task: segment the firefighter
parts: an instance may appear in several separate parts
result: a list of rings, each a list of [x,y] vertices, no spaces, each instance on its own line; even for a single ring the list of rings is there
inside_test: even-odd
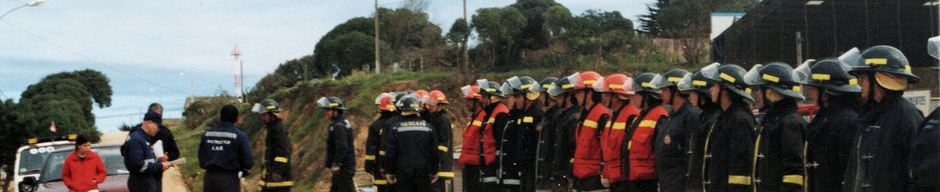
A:
[[[540,107],[546,111],[543,115],[542,120],[537,127],[537,140],[534,165],[534,169],[532,173],[534,181],[534,191],[546,192],[552,189],[553,178],[551,173],[554,169],[552,160],[554,153],[554,145],[556,134],[555,118],[563,108],[557,104],[555,95],[548,93],[548,89],[559,79],[555,77],[547,77],[542,80],[536,85],[531,86],[528,94],[538,94],[539,102],[545,103]]]
[[[793,70],[788,64],[780,62],[772,62],[746,74],[744,81],[753,86],[760,86],[758,93],[761,97],[766,108],[764,117],[756,131],[752,168],[753,188],[757,191],[804,191],[804,157],[803,152],[804,148],[803,137],[807,122],[798,114],[797,100],[804,100],[801,90],[801,85],[793,75]]]
[[[442,192],[447,191],[448,186],[453,186],[452,183],[448,185],[448,181],[452,181],[454,176],[453,168],[454,168],[451,149],[454,147],[452,142],[453,138],[452,132],[453,128],[450,120],[444,107],[448,105],[449,103],[444,93],[438,90],[432,90],[422,103],[424,103],[427,107],[427,115],[425,119],[434,129],[437,138],[438,144],[436,147],[438,149],[439,157],[439,170],[436,175],[440,178],[433,185],[435,191]]]
[[[687,191],[703,191],[703,164],[705,145],[708,133],[717,120],[721,110],[711,99],[710,87],[714,82],[706,78],[700,70],[689,76],[683,78],[677,85],[678,90],[689,95],[688,102],[695,108],[702,110],[700,117],[695,122],[697,123],[690,134],[689,149],[690,159],[689,157],[687,176],[688,181],[686,187]]]
[[[410,96],[406,96],[397,101],[396,108],[401,111],[401,119],[397,122],[393,123],[386,140],[383,143],[383,148],[386,152],[386,159],[382,163],[381,167],[385,170],[386,177],[394,182],[398,191],[421,191],[426,192],[432,190],[431,183],[435,182],[438,178],[439,155],[438,144],[432,126],[420,117],[420,113],[421,109],[419,101],[415,98]]]
[[[508,122],[503,126],[499,126],[493,131],[499,133],[497,136],[497,147],[498,151],[497,156],[498,167],[497,176],[499,179],[500,187],[506,191],[519,191],[521,183],[519,172],[519,166],[518,161],[520,157],[518,145],[519,140],[517,132],[521,127],[520,120],[524,112],[523,105],[517,105],[517,101],[523,101],[525,90],[521,89],[522,85],[521,78],[514,76],[504,82],[499,90],[505,97],[504,104],[510,108]]]
[[[326,118],[331,121],[328,128],[327,149],[327,156],[324,167],[328,168],[332,174],[330,191],[335,192],[350,192],[355,191],[355,186],[353,182],[353,178],[355,171],[355,161],[352,131],[352,126],[345,118],[343,113],[346,109],[345,106],[339,98],[331,96],[329,97],[322,97],[316,101],[319,107],[324,109]]]
[[[281,111],[277,102],[270,99],[265,99],[253,106],[252,112],[261,114],[261,118],[267,131],[267,135],[265,138],[265,151],[264,162],[262,172],[262,178],[259,184],[262,188],[262,191],[269,191],[273,192],[282,191],[289,191],[293,185],[290,160],[291,152],[291,146],[287,131],[279,115]]]
[[[853,69],[849,72],[857,77],[861,88],[860,97],[864,103],[861,107],[859,118],[859,131],[853,145],[847,168],[845,185],[846,191],[909,191],[910,174],[908,166],[912,144],[917,127],[923,120],[923,115],[912,104],[901,97],[908,85],[919,82],[919,77],[911,73],[911,69],[907,59],[900,50],[893,47],[881,45],[866,49],[862,54],[862,59],[853,64]]]
[[[655,88],[661,89],[661,96],[664,105],[669,105],[672,111],[668,113],[669,120],[664,122],[661,129],[657,130],[657,136],[654,144],[654,148],[656,152],[656,168],[659,172],[658,177],[662,191],[666,192],[679,191],[685,191],[689,175],[687,176],[691,137],[696,127],[702,112],[699,108],[694,107],[689,101],[689,92],[680,92],[678,84],[681,80],[687,77],[691,78],[691,73],[682,69],[674,69],[666,72],[662,75],[652,81]]]
[[[504,138],[502,137],[504,128],[506,127],[511,119],[509,106],[508,108],[504,101],[508,98],[499,90],[500,85],[493,81],[489,81],[485,80],[478,80],[481,92],[484,97],[489,97],[489,104],[484,109],[487,115],[486,120],[483,125],[485,130],[490,130],[489,133],[491,133],[494,140],[492,144],[488,143],[495,150],[494,157],[502,155],[500,149],[501,145],[500,144]],[[502,188],[500,180],[500,170],[499,164],[494,162],[494,163],[484,167],[484,169],[482,181],[487,188],[486,191],[497,191]],[[487,146],[482,147],[486,148]]]
[[[605,94],[607,102],[607,106],[612,109],[612,118],[603,131],[600,136],[600,141],[603,160],[602,182],[609,187],[610,191],[629,191],[629,176],[624,167],[628,165],[629,159],[622,153],[625,149],[624,140],[627,134],[626,129],[630,123],[639,116],[640,110],[630,103],[630,96],[634,95],[633,84],[633,79],[626,75],[618,73],[609,75],[595,83],[593,87],[595,91]]]
[[[910,162],[912,177],[914,191],[937,191],[940,187],[940,172],[940,157],[938,147],[940,144],[940,118],[940,108],[936,108],[931,114],[927,116],[925,120],[919,127],[917,135],[913,143],[912,155]]]
[[[574,132],[579,123],[579,119],[583,110],[578,101],[574,96],[575,86],[574,82],[583,83],[578,80],[580,75],[577,73],[560,79],[546,92],[560,99],[560,104],[563,108],[560,113],[555,118],[555,126],[556,136],[554,146],[555,150],[553,159],[554,167],[552,174],[554,182],[552,186],[552,191],[569,191],[574,183],[574,177],[572,169],[574,160],[573,158],[574,152]]]
[[[745,100],[753,102],[754,101],[750,94],[750,90],[744,82],[743,77],[746,72],[742,67],[733,64],[719,65],[714,64],[702,69],[703,76],[716,83],[710,87],[711,100],[718,104],[721,110],[718,120],[709,131],[705,143],[703,166],[703,183],[705,191],[751,191],[751,174],[752,155],[754,147],[752,130],[757,126],[753,116]]]
[[[573,133],[575,138],[574,143],[574,155],[572,172],[577,179],[573,187],[579,191],[586,191],[601,190],[605,188],[601,181],[601,173],[602,163],[600,141],[600,134],[609,121],[611,116],[609,110],[600,103],[602,95],[593,90],[593,84],[604,77],[593,71],[585,71],[578,76],[573,83],[576,89],[575,96],[576,100],[580,100],[580,105],[586,108],[581,114],[577,125]]]
[[[638,108],[640,112],[639,116],[628,126],[626,133],[629,139],[625,139],[623,145],[627,146],[624,152],[629,159],[627,171],[629,177],[630,191],[657,191],[658,174],[656,168],[656,156],[654,152],[654,143],[657,136],[657,130],[663,130],[662,127],[668,119],[668,113],[662,106],[661,90],[655,87],[665,87],[666,83],[653,80],[663,79],[661,75],[650,73],[640,73],[634,80],[632,88],[635,93],[631,98],[631,104]]]
[[[380,164],[384,161],[384,151],[380,151],[382,141],[387,137],[387,133],[390,126],[389,124],[395,120],[398,115],[396,112],[397,110],[394,104],[394,95],[387,93],[381,93],[376,99],[375,103],[377,106],[379,113],[379,117],[369,125],[368,136],[366,143],[365,166],[366,172],[370,174],[374,178],[373,182],[376,186],[378,192],[383,192],[394,191],[394,185],[389,183],[379,168]]]
[[[484,168],[490,165],[495,159],[495,141],[492,136],[492,130],[484,128],[483,123],[486,121],[487,113],[484,109],[488,104],[488,97],[482,96],[479,85],[467,85],[461,88],[462,93],[465,100],[471,113],[470,120],[467,124],[462,137],[462,147],[461,154],[458,161],[462,166],[462,186],[465,191],[484,191],[485,189],[482,181]]]
[[[251,143],[247,135],[235,127],[235,123],[238,122],[238,109],[233,105],[226,105],[220,110],[219,117],[220,123],[202,134],[198,154],[198,160],[200,167],[206,170],[204,178],[203,191],[213,192],[214,191],[240,191],[241,185],[239,177],[248,175],[248,171],[254,166],[254,158],[251,148]],[[136,189],[129,183],[130,191],[147,191]],[[127,166],[130,170],[137,171],[136,167],[132,166]],[[134,178],[128,178],[129,182]]]
[[[520,183],[518,189],[521,191],[534,191],[536,151],[538,146],[538,129],[541,124],[544,113],[542,109],[542,104],[538,102],[539,96],[539,92],[530,91],[532,87],[540,85],[533,78],[526,76],[518,77],[518,83],[514,83],[506,82],[510,87],[511,91],[516,93],[511,100],[514,102],[513,108],[517,109],[518,115],[514,114],[514,122],[511,126],[516,135],[511,135],[515,140],[515,146],[504,146],[503,150],[510,150],[514,157],[510,163],[517,169],[516,174],[510,173],[503,178],[504,184],[510,184],[505,181],[511,181],[512,177],[516,177]]]
[[[860,90],[855,77],[848,74],[849,66],[837,59],[824,59],[817,62],[806,62],[794,70],[794,76],[799,78],[804,87],[804,91],[819,108],[815,116],[807,126],[805,137],[805,159],[806,187],[807,191],[843,191],[844,174],[856,129],[858,113],[856,105],[858,94]]]
[[[157,192],[162,184],[161,173],[174,165],[166,162],[158,162],[148,141],[159,132],[159,125],[162,121],[161,115],[155,112],[148,112],[145,115],[139,131],[132,132],[121,148],[121,154],[123,157],[125,167],[127,167],[130,173],[127,179],[126,185],[129,190],[148,192]],[[231,109],[225,107],[223,111]],[[247,136],[243,139],[247,142]],[[236,172],[235,178],[238,177]],[[211,179],[209,183],[213,183]]]

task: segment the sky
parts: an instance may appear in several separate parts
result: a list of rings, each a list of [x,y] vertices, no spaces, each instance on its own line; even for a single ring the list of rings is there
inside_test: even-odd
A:
[[[355,17],[369,17],[374,11],[374,0],[344,0],[216,1],[169,0],[157,1],[95,0],[48,0],[39,6],[19,8],[0,19],[0,99],[18,101],[25,88],[52,73],[89,69],[101,71],[110,79],[113,92],[111,107],[93,109],[98,130],[102,132],[116,131],[122,124],[134,125],[141,122],[143,112],[150,103],[159,102],[165,107],[164,118],[181,118],[185,100],[191,93],[197,96],[217,95],[222,92],[234,93],[235,58],[230,54],[236,44],[242,53],[239,58],[244,64],[244,85],[250,88],[265,75],[273,72],[281,62],[311,54],[317,41],[335,26]],[[573,15],[579,15],[587,10],[618,11],[626,18],[636,21],[637,15],[646,14],[646,5],[654,0],[555,0],[570,9]],[[438,24],[446,34],[455,19],[463,17],[463,0],[430,0],[428,11],[431,23]],[[468,0],[467,4],[469,17],[479,8],[502,7],[512,4],[515,0],[492,0],[480,1]],[[26,4],[31,0],[0,0],[0,14]],[[402,0],[377,0],[380,7],[401,8]]]

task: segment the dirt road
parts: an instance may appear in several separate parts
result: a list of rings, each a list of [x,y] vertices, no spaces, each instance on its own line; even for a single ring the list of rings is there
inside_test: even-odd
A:
[[[183,180],[182,175],[179,168],[174,167],[165,171],[163,177],[163,191],[168,192],[188,192],[189,190]],[[109,143],[114,142],[121,143],[125,141],[127,137],[128,133],[126,132],[111,132],[102,134],[101,139],[99,143]]]

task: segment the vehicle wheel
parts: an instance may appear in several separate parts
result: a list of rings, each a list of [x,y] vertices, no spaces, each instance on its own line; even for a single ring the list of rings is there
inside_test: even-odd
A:
[[[32,185],[26,184],[21,182],[19,185],[20,192],[36,192],[37,190],[37,185]]]

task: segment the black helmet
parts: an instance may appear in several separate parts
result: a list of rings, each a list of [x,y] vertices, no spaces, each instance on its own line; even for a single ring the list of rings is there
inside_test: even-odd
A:
[[[908,60],[901,51],[893,47],[885,45],[879,45],[867,49],[862,53],[863,63],[859,62],[855,64],[850,72],[852,74],[878,72],[883,72],[907,77],[909,83],[916,83],[921,79],[913,74]]]
[[[832,91],[847,93],[858,93],[861,91],[856,78],[847,72],[852,69],[839,59],[831,58],[827,58],[811,64],[806,62],[793,71],[794,77],[798,78],[802,84],[820,87]]]
[[[709,95],[709,97],[711,93],[710,88],[713,84],[714,86],[714,81],[705,77],[703,73],[701,71],[697,71],[691,75],[691,83],[695,91],[705,95]]]
[[[540,87],[538,82],[534,79],[528,76],[523,76],[518,78],[521,82],[521,86],[520,87],[525,93],[525,91],[532,92],[541,92],[539,91],[533,91],[532,88],[535,87]]]
[[[692,91],[696,90],[696,86],[692,84],[693,82],[692,78],[693,74],[691,73],[687,73],[681,78],[679,82],[676,83],[677,89],[680,91]]]
[[[677,84],[682,78],[688,74],[689,74],[689,72],[683,69],[674,69],[667,71],[663,74],[662,75],[662,80],[657,79],[657,88],[662,88],[672,86],[677,86]]]
[[[260,114],[270,112],[280,112],[282,111],[279,107],[278,103],[271,99],[265,99],[258,103],[257,103],[253,106],[251,111],[255,113],[259,113]]]
[[[527,90],[522,89],[523,84],[519,77],[515,76],[512,77],[508,79],[500,86],[499,91],[506,95],[514,95],[523,93]]]
[[[546,91],[549,95],[553,96],[557,96],[568,92],[574,91],[574,85],[573,85],[571,80],[571,76],[567,76],[569,77],[564,77],[559,79],[551,84],[549,89]]]
[[[493,81],[489,81],[485,79],[480,79],[476,81],[478,82],[477,83],[480,88],[480,93],[483,95],[506,97],[499,90],[500,86],[499,84]]]
[[[640,92],[659,93],[662,91],[656,86],[657,84],[652,82],[657,77],[661,79],[662,76],[652,73],[642,73],[634,77],[633,85],[631,90],[638,93]]]
[[[338,98],[334,96],[330,96],[328,97],[321,97],[321,98],[317,100],[319,107],[327,109],[332,109],[345,111],[346,110],[345,106],[342,101]]]
[[[421,109],[419,102],[417,99],[411,96],[406,96],[402,98],[396,103],[396,108],[400,110],[401,111],[420,111]]]
[[[536,85],[532,85],[529,89],[530,92],[544,92],[548,90],[551,86],[551,84],[559,80],[555,77],[547,77],[542,80]]]
[[[756,71],[753,69],[745,75],[745,83],[754,86],[756,85],[765,88],[769,88],[788,97],[803,100],[805,99],[801,93],[801,86],[797,78],[794,77],[793,69],[788,64],[781,62],[772,62],[763,66],[755,66]]]
[[[724,65],[710,65],[702,69],[701,71],[706,78],[711,80],[718,84],[727,88],[734,93],[751,101],[755,101],[750,94],[750,90],[745,82],[743,78],[746,72],[746,70],[739,66],[734,64],[726,64]]]

